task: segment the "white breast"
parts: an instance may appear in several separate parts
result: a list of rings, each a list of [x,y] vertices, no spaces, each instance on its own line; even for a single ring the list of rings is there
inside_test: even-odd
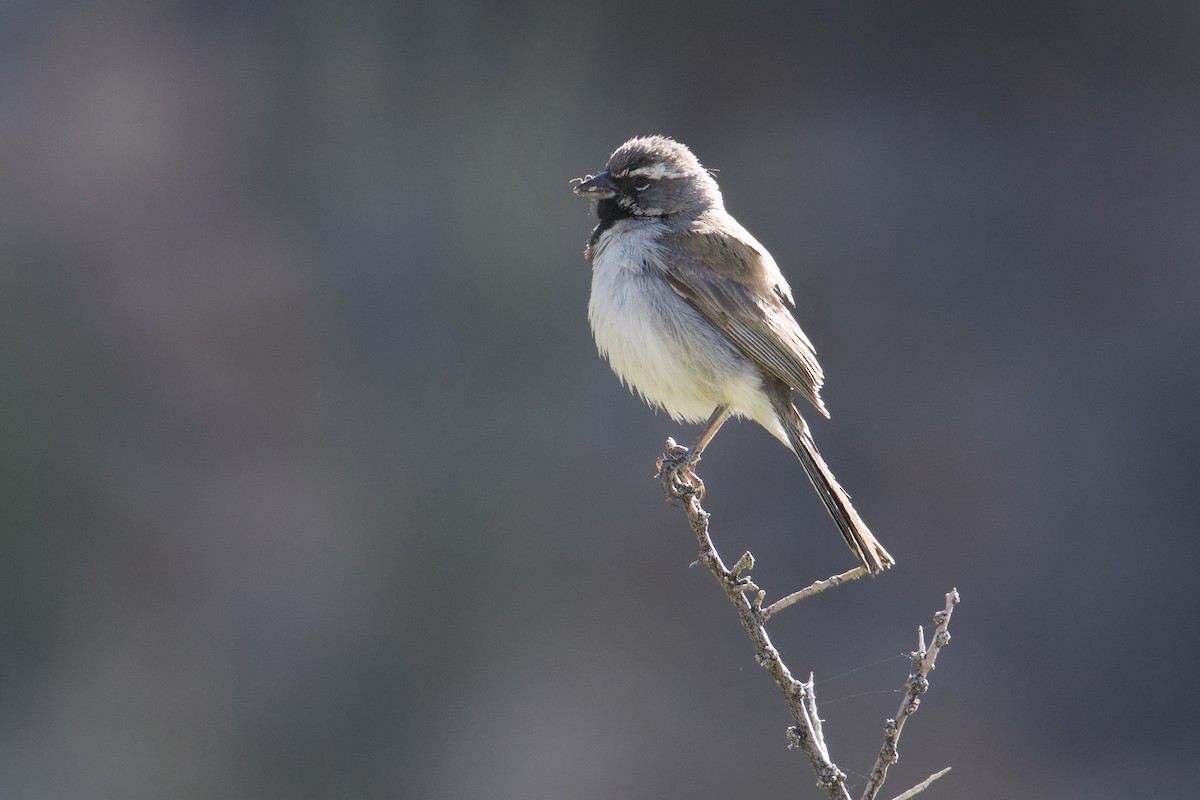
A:
[[[735,415],[747,417],[782,435],[764,392],[759,371],[670,287],[661,273],[663,260],[667,256],[659,242],[663,227],[662,221],[630,219],[619,221],[602,234],[592,250],[593,273],[589,318],[597,347],[621,380],[639,393],[652,406],[663,408],[675,419],[692,422],[705,421],[718,405],[728,405]]]

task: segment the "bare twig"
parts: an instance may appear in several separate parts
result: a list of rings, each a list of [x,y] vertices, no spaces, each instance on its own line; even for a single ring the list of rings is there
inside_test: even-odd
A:
[[[757,663],[768,671],[783,695],[796,724],[787,729],[788,747],[804,750],[817,776],[817,785],[826,791],[832,800],[851,800],[845,784],[846,776],[831,759],[817,709],[813,675],[805,683],[795,679],[772,644],[765,629],[765,622],[777,613],[809,597],[867,574],[868,570],[862,566],[817,582],[763,608],[764,593],[745,573],[754,568],[754,557],[748,552],[744,553],[731,568],[726,567],[713,544],[708,531],[709,515],[700,504],[704,486],[694,471],[696,459],[691,458],[688,450],[668,438],[665,451],[658,461],[659,477],[664,494],[672,503],[682,506],[700,546],[699,563],[706,565],[736,609],[740,621],[755,647]],[[918,631],[917,669],[906,684],[907,693],[895,720],[889,719],[885,730],[885,742],[871,775],[862,800],[874,800],[885,778],[888,766],[898,759],[896,746],[903,724],[919,705],[919,697],[928,687],[927,673],[933,669],[937,653],[950,639],[947,628],[952,609],[959,599],[955,590],[946,596],[946,608],[935,615],[937,629],[932,647],[926,650],[923,628]],[[894,800],[908,800],[947,772],[949,768],[935,774]],[[753,601],[746,597],[750,592],[755,594]]]
[[[949,766],[930,776],[925,780],[892,799],[895,800],[908,800],[926,789],[935,781],[943,776],[951,770]]]
[[[945,597],[945,607],[934,615],[936,629],[931,646],[926,650],[923,627],[918,627],[918,650],[912,654],[916,662],[916,669],[906,682],[906,693],[895,718],[886,720],[884,734],[885,740],[875,764],[870,773],[867,786],[861,800],[874,800],[885,779],[889,766],[898,761],[898,742],[905,722],[919,707],[920,697],[928,688],[928,674],[934,669],[937,654],[950,640],[948,625],[954,608],[960,600],[957,590],[953,588]]]
[[[795,679],[770,641],[759,605],[746,598],[746,591],[760,591],[748,578],[742,578],[739,573],[753,565],[753,557],[746,553],[737,561],[737,571],[728,569],[715,549],[708,532],[709,515],[700,505],[697,487],[689,477],[692,465],[688,463],[687,451],[668,438],[666,451],[659,461],[659,475],[665,496],[683,507],[700,547],[699,562],[707,566],[737,611],[741,623],[755,647],[757,663],[768,671],[783,695],[796,724],[788,729],[788,747],[804,750],[817,776],[817,785],[826,791],[832,800],[852,800],[845,786],[846,774],[831,760],[817,711],[812,679],[805,683]]]
[[[766,621],[775,614],[800,601],[846,582],[857,579],[871,572],[864,566],[860,566],[841,574],[818,581],[806,588],[793,593],[761,610],[762,622]]]

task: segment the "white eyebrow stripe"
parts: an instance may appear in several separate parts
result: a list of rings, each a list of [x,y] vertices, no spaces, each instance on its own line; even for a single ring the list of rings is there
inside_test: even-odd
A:
[[[664,163],[659,162],[629,171],[628,175],[646,177],[652,180],[657,180],[665,178],[677,178],[684,177],[682,173],[669,169]]]

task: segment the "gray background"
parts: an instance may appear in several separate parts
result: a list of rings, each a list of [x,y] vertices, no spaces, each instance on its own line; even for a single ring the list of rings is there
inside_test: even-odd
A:
[[[772,622],[774,639],[797,674],[815,670],[834,756],[860,788],[906,673],[916,629],[957,585],[965,598],[931,693],[906,733],[888,797],[947,764],[955,768],[931,797],[1185,797],[1194,793],[1200,425],[1200,5],[1175,2],[692,3],[0,3],[0,796],[7,798],[692,798],[820,796],[801,755],[784,750],[787,713],[708,574],[694,568],[691,535],[649,476],[665,437],[695,434],[633,400],[595,355],[586,322],[588,209],[568,187],[632,134],[662,132],[686,141],[719,176],[729,208],[771,250],[798,292],[798,315],[823,356],[832,422],[814,422],[818,443],[900,568],[807,603]],[[775,597],[852,564],[793,457],[756,427],[731,424],[703,462],[718,543],[729,559],[750,548],[761,562],[753,574]]]

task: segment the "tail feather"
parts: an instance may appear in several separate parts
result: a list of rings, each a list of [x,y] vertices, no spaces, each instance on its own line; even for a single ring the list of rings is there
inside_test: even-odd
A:
[[[853,507],[849,496],[839,484],[817,449],[806,423],[793,404],[790,390],[771,393],[776,413],[801,463],[851,550],[865,567],[875,575],[896,562],[874,536]]]

